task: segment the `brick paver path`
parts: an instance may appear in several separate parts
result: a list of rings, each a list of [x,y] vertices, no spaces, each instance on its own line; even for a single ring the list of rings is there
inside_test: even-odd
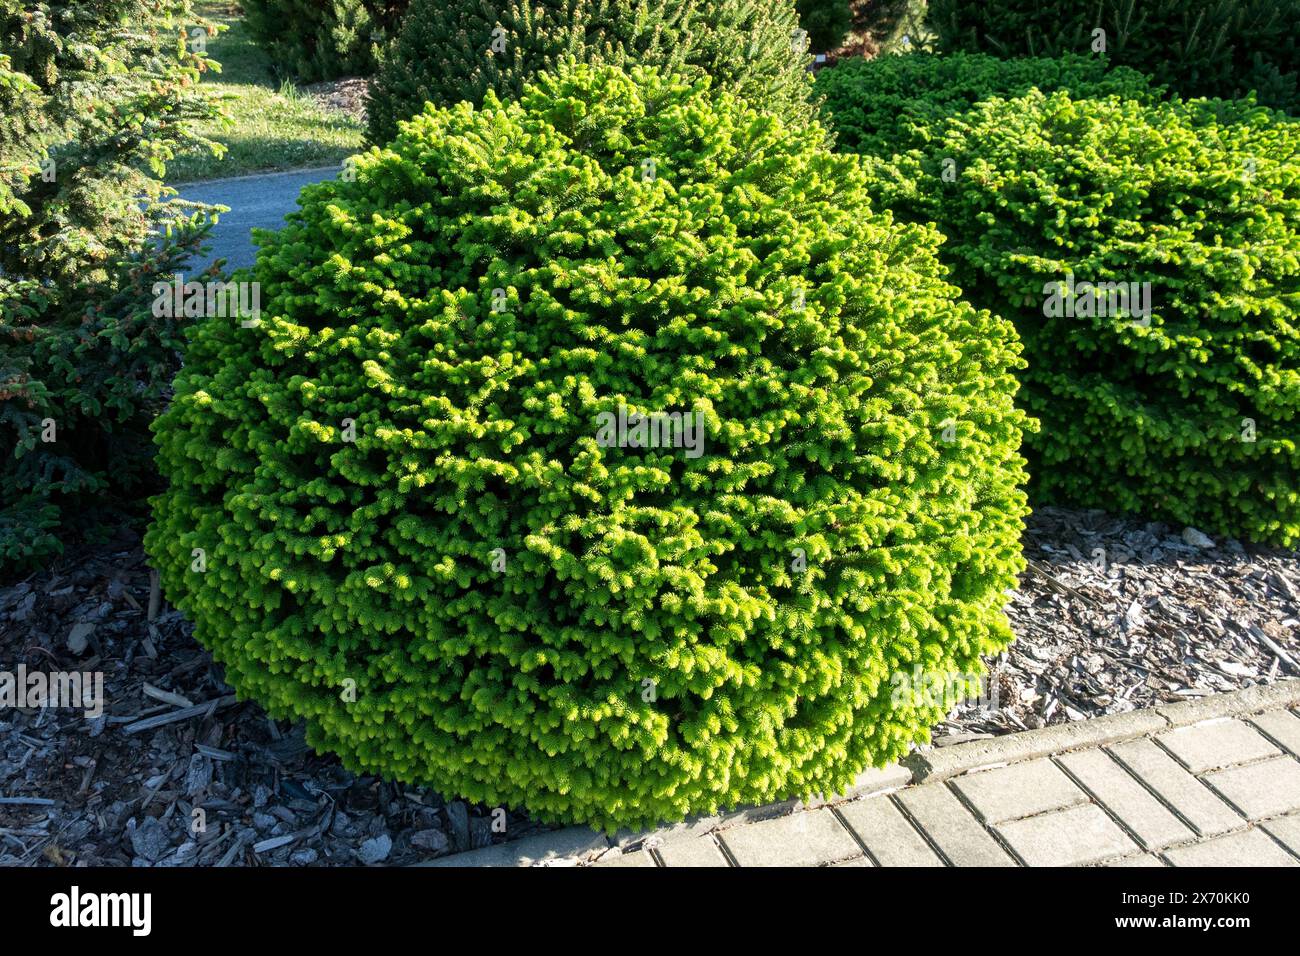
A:
[[[810,805],[792,801],[694,820],[649,832],[607,835],[576,826],[430,861],[431,866],[584,865],[654,867],[713,866],[1300,866],[1300,680],[1285,680],[1235,692],[914,753],[897,766],[864,772],[848,795]]]
[[[1300,865],[1300,715],[1284,708],[1253,715],[1218,717],[1109,744],[1047,755],[828,805],[803,807],[770,818],[657,831],[603,852],[596,866],[754,866],[777,865],[929,866],[984,865],[1233,866]]]

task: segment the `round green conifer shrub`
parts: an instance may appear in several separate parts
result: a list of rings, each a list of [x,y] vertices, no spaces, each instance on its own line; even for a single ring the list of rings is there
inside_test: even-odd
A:
[[[397,123],[419,113],[426,102],[448,107],[464,99],[477,104],[490,89],[504,100],[514,99],[537,72],[555,68],[565,58],[623,66],[648,65],[672,72],[696,70],[711,76],[715,86],[732,90],[791,122],[807,124],[812,117],[809,39],[801,31],[793,0],[501,0],[413,0],[397,37],[385,51],[381,68],[370,88],[367,106],[369,143],[384,144],[397,133]]]
[[[1046,93],[1064,90],[1076,98],[1119,95],[1145,102],[1157,102],[1166,92],[1143,74],[1125,67],[1112,68],[1101,58],[1073,54],[1051,57],[1005,59],[981,53],[934,54],[918,52],[909,54],[846,59],[816,73],[815,89],[821,103],[822,121],[835,133],[837,146],[845,151],[882,156],[924,146],[936,127],[947,118],[967,111],[981,100],[1022,95],[1034,88]]]
[[[866,766],[899,759],[949,708],[933,687],[974,674],[1012,638],[1002,607],[1021,567],[1023,414],[1014,407],[1019,348],[1009,323],[960,303],[936,259],[937,232],[871,212],[861,165],[699,78],[585,65],[539,79],[519,101],[425,110],[388,146],[357,157],[354,175],[308,187],[283,230],[259,235],[260,322],[208,319],[197,328],[156,437],[167,485],[146,542],[169,598],[186,613],[238,692],[278,717],[303,719],[311,745],[339,753],[346,765],[493,805],[523,806],[539,818],[631,827],[778,797],[842,790]]]
[[[937,224],[947,238],[940,251],[969,302],[1013,320],[1025,346],[1022,403],[1042,428],[1027,440],[1032,498],[1128,511],[1256,541],[1292,545],[1300,541],[1300,169],[1300,123],[1248,101],[1199,100],[1146,103],[1119,97],[1088,99],[1034,91],[1012,99],[990,99],[917,134],[925,146],[869,163],[875,196],[905,219]]]

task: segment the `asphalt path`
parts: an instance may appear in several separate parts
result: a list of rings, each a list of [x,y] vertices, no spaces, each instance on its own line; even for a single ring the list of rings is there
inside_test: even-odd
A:
[[[295,209],[298,195],[303,186],[335,177],[340,167],[328,167],[182,184],[175,187],[183,199],[228,207],[230,211],[221,214],[208,239],[209,252],[191,262],[191,270],[197,272],[213,260],[225,258],[227,271],[253,264],[256,250],[249,231],[254,228],[279,229],[287,213]]]

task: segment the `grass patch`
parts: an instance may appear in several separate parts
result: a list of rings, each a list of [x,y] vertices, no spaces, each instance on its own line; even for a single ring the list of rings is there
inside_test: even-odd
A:
[[[363,137],[362,125],[347,115],[327,109],[289,83],[279,81],[266,54],[254,44],[244,24],[242,11],[236,2],[205,2],[197,4],[200,14],[224,27],[216,38],[208,39],[208,56],[221,64],[221,72],[208,72],[202,81],[224,97],[231,123],[227,125],[216,121],[199,124],[199,132],[228,147],[221,158],[200,151],[183,155],[169,164],[167,181],[173,183],[338,163],[361,148]]]

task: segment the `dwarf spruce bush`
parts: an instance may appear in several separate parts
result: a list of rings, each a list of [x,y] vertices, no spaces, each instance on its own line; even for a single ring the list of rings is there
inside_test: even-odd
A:
[[[1261,104],[1296,112],[1300,110],[1300,0],[1012,0],[976,4],[966,0],[929,0],[927,22],[944,52],[981,52],[1006,57],[1082,54],[1105,56],[1109,62],[1142,70],[1184,96],[1236,97],[1253,91]]]
[[[1165,91],[1139,72],[1123,67],[1110,68],[1102,58],[1073,54],[1051,57],[1005,59],[980,53],[931,54],[919,52],[914,54],[846,59],[816,73],[816,91],[821,101],[823,120],[835,133],[838,147],[849,152],[885,156],[924,145],[942,120],[966,111],[984,99],[1022,95],[1032,89],[1048,92],[1063,90],[1080,99],[1115,94],[1147,102],[1159,100]]]
[[[809,37],[801,31],[793,0],[501,0],[413,0],[397,38],[384,50],[383,65],[370,89],[367,106],[369,142],[383,145],[396,134],[398,122],[419,113],[426,102],[448,107],[464,99],[477,104],[489,89],[505,100],[517,97],[536,72],[554,68],[565,58],[619,65],[643,64],[678,72],[693,69],[709,75],[717,86],[730,89],[791,121],[807,123],[812,118]]]
[[[970,674],[1011,638],[1001,607],[1020,567],[1022,414],[1013,407],[1017,345],[1007,323],[959,303],[936,262],[936,232],[871,213],[859,159],[837,155],[701,79],[583,66],[536,81],[517,102],[426,110],[389,145],[357,157],[354,177],[309,187],[282,232],[263,234],[254,274],[264,293],[261,325],[210,319],[197,329],[156,436],[169,489],[157,499],[147,543],[169,597],[186,612],[240,694],[307,725],[309,742],[361,768],[490,804],[522,805],[539,817],[626,826],[846,786],[863,767],[898,759],[946,710],[897,676]]]
[[[1028,443],[1035,493],[1045,498],[1128,511],[1266,542],[1300,542],[1300,347],[1300,124],[1248,101],[1141,102],[1117,97],[1086,100],[1034,91],[1013,99],[991,99],[915,135],[925,146],[872,163],[872,187],[888,206],[907,218],[937,224],[948,238],[941,251],[969,302],[1014,320],[1025,346],[1024,406],[1042,425]]]

